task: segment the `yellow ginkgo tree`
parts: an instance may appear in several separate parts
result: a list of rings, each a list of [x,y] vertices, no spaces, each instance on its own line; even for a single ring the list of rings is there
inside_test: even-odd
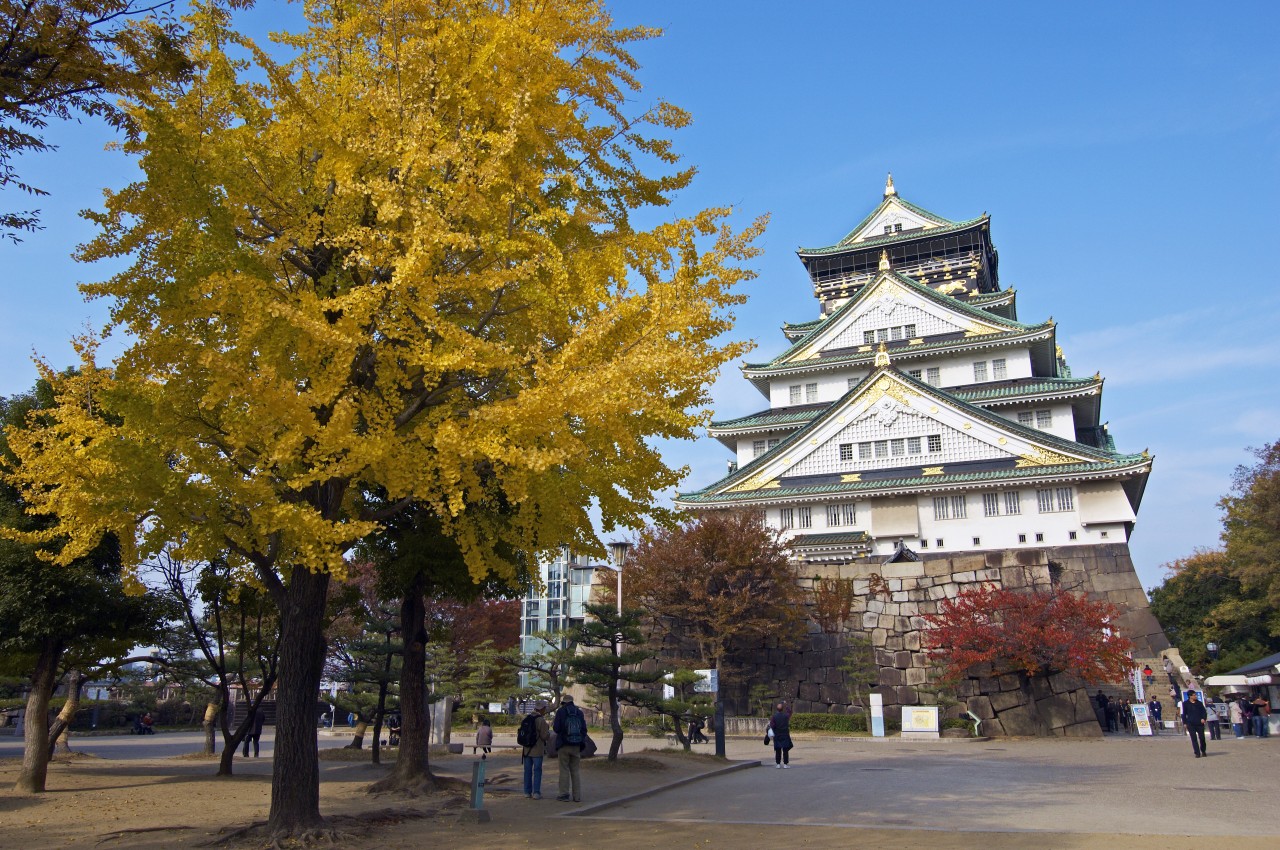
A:
[[[21,462],[9,473],[35,511],[57,519],[45,538],[51,558],[74,560],[114,531],[130,564],[171,546],[185,558],[232,557],[277,599],[283,628],[270,831],[299,836],[320,827],[314,713],[324,647],[322,616],[326,588],[352,544],[406,507],[433,512],[477,577],[492,568],[497,544],[535,554],[565,543],[580,551],[600,551],[587,511],[596,504],[606,529],[659,515],[654,498],[683,474],[664,465],[651,440],[690,437],[703,419],[707,388],[718,368],[745,348],[724,340],[762,221],[736,232],[720,208],[641,227],[634,211],[662,207],[692,179],[663,135],[687,123],[688,115],[665,102],[641,103],[629,43],[657,35],[650,29],[616,29],[599,1],[576,0],[313,0],[304,5],[308,27],[266,52],[235,32],[233,12],[218,2],[197,3],[191,18],[193,77],[130,104],[137,132],[125,144],[144,174],[90,215],[100,233],[79,251],[82,260],[125,258],[123,271],[84,290],[112,304],[111,328],[130,342],[114,363],[98,363],[90,340],[75,375],[43,374],[58,390],[59,407],[11,440]]]

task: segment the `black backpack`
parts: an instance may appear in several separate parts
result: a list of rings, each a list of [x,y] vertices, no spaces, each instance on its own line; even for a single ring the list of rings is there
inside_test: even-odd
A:
[[[537,714],[529,714],[522,720],[517,733],[517,743],[523,747],[530,748],[536,745],[538,741],[537,726]]]

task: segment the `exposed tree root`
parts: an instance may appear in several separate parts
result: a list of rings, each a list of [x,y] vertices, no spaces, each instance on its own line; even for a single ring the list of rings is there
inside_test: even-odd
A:
[[[212,847],[232,845],[275,850],[295,850],[299,848],[340,847],[357,838],[370,834],[379,828],[409,821],[435,817],[443,811],[462,805],[462,800],[446,800],[442,805],[430,808],[391,808],[355,815],[332,816],[325,825],[307,829],[297,834],[273,835],[267,831],[268,821],[259,821],[232,830],[199,846]]]
[[[424,776],[416,776],[408,779],[397,777],[394,773],[365,788],[368,793],[377,795],[384,794],[400,794],[413,798],[441,793],[450,793],[465,792],[469,787],[469,781],[450,777],[440,776],[428,773]]]
[[[95,844],[100,844],[131,834],[168,831],[174,831],[191,830],[195,828],[187,825],[179,825],[175,826],[164,826],[132,828],[123,829],[103,834]]]

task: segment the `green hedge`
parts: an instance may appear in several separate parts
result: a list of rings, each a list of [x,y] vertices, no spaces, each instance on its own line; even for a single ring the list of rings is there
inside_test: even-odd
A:
[[[791,716],[790,727],[793,731],[867,732],[867,720],[865,715],[861,714],[848,715],[840,714],[796,713]]]

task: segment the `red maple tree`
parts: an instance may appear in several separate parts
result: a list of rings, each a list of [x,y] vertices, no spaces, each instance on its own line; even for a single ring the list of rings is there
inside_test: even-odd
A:
[[[1088,682],[1121,681],[1129,672],[1132,643],[1115,631],[1113,624],[1120,611],[1112,604],[1060,589],[1014,590],[985,585],[960,592],[956,597],[942,601],[936,614],[922,616],[929,627],[922,635],[925,648],[944,662],[943,679],[951,682],[965,677],[976,664],[991,664],[996,672],[1023,672],[1029,677],[1068,673]]]

